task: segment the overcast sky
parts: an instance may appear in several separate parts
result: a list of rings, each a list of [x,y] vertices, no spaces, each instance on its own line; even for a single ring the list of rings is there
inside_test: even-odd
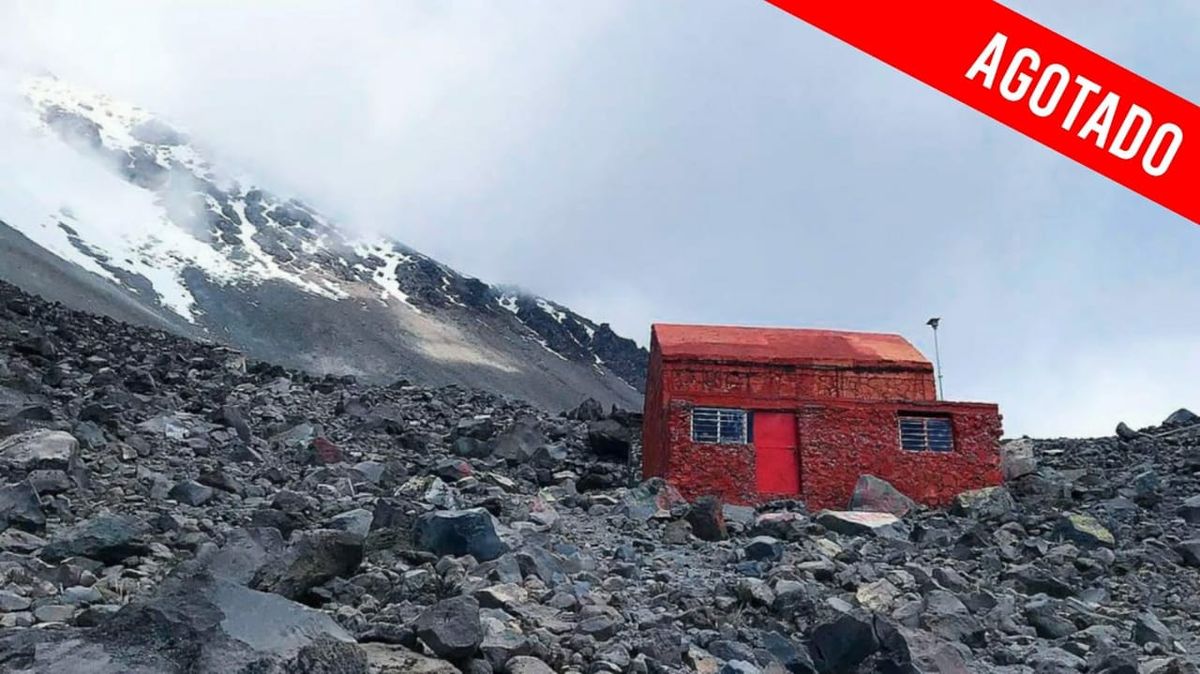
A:
[[[690,0],[318,3],[59,3],[40,1],[0,5],[0,56],[9,66],[37,67],[152,109],[189,131],[225,163],[242,168],[276,191],[300,196],[356,230],[383,232],[487,282],[516,284],[556,300],[645,343],[651,321],[810,326],[900,332],[933,357],[926,319],[938,314],[947,397],[1000,402],[1009,435],[1108,435],[1120,419],[1136,426],[1157,423],[1179,405],[1200,409],[1200,228],[757,0]],[[1018,10],[1191,100],[1200,100],[1200,6],[1188,0],[1149,3],[1075,0],[1054,3],[1010,2]]]

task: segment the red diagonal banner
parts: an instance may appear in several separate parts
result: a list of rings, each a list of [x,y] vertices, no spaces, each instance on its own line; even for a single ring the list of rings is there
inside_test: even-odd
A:
[[[1200,108],[1186,100],[992,0],[766,0],[780,8],[1189,219],[1200,224]]]

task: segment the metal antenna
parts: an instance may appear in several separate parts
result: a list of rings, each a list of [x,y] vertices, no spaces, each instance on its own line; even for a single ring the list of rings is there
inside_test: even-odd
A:
[[[935,349],[935,362],[937,382],[937,399],[940,400],[944,397],[944,385],[942,379],[942,369],[940,365],[940,353],[938,343],[938,329],[940,321],[940,317],[929,318],[926,324],[932,328],[934,337]]]

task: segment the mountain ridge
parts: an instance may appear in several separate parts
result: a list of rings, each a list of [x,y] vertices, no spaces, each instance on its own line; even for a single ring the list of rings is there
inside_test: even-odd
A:
[[[220,172],[181,132],[142,109],[44,77],[27,80],[23,87],[38,162],[49,166],[0,191],[0,277],[59,302],[191,336],[223,341],[256,357],[318,372],[347,373],[377,381],[403,377],[430,384],[463,383],[522,398],[544,407],[565,409],[588,397],[626,407],[638,407],[648,354],[634,342],[554,301],[465,275],[391,238],[354,238],[309,205]]]

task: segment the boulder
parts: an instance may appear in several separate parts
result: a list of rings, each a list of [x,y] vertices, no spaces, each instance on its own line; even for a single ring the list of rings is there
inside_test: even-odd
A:
[[[1125,422],[1120,422],[1116,428],[1115,432],[1116,436],[1122,440],[1131,441],[1139,438],[1143,436],[1143,434],[1130,428]]]
[[[962,652],[952,644],[924,630],[892,625],[877,618],[874,622],[882,653],[877,670],[883,674],[970,674],[971,670]]]
[[[687,508],[687,502],[675,487],[657,476],[646,480],[636,487],[628,490],[622,497],[624,514],[631,519],[642,521],[653,519],[667,519],[677,515],[675,511]]]
[[[1004,443],[1000,448],[1001,456],[1001,470],[1005,481],[1012,481],[1036,473],[1037,469],[1037,463],[1033,441],[1027,438],[1021,438]]]
[[[517,656],[510,659],[505,666],[508,674],[554,674],[554,670],[542,660],[532,656]]]
[[[491,455],[491,448],[487,442],[473,437],[465,436],[454,438],[451,444],[451,451],[456,455],[465,458],[485,458]]]
[[[871,475],[861,475],[857,481],[849,503],[849,510],[856,511],[885,512],[899,517],[903,517],[917,508],[917,504],[894,487],[889,482]]]
[[[462,674],[463,670],[444,660],[431,658],[414,652],[402,646],[382,643],[364,643],[359,648],[366,654],[368,671],[372,674]],[[358,670],[351,670],[351,674],[359,674]]]
[[[1164,426],[1185,426],[1200,423],[1200,416],[1185,408],[1180,408],[1167,417],[1162,424]]]
[[[212,488],[192,480],[185,480],[175,484],[168,493],[168,497],[173,499],[181,503],[191,506],[200,506],[210,500],[214,494],[214,490]]]
[[[1055,534],[1059,539],[1071,541],[1086,547],[1106,547],[1111,548],[1115,546],[1115,539],[1112,533],[1094,518],[1088,515],[1076,513],[1068,513],[1061,517],[1055,530]]]
[[[1006,487],[994,486],[962,492],[955,496],[952,507],[952,511],[955,515],[983,520],[1002,518],[1012,513],[1016,507],[1016,503]]]
[[[875,536],[897,540],[909,540],[909,529],[900,519],[890,513],[857,511],[832,511],[826,510],[817,514],[815,521],[829,530],[845,535],[857,536],[862,535]]]
[[[566,416],[570,419],[581,421],[597,421],[606,417],[603,406],[600,402],[592,398],[587,398],[576,408],[568,412]]]
[[[484,635],[480,617],[480,605],[473,597],[459,596],[440,601],[421,614],[415,622],[416,635],[436,656],[455,661],[461,661],[475,654],[483,640]]]
[[[806,648],[798,645],[786,636],[778,632],[761,632],[761,641],[764,649],[790,674],[816,674],[817,670]]]
[[[772,537],[766,536],[755,536],[744,546],[744,551],[746,558],[754,561],[761,561],[776,562],[781,560],[783,556],[784,547],[781,541]]]
[[[266,562],[255,574],[250,584],[256,589],[276,593],[291,599],[301,599],[313,588],[335,577],[349,577],[359,566],[364,558],[363,537],[350,532],[326,529],[317,529],[297,534],[287,548],[282,553]]]
[[[372,511],[360,508],[337,514],[326,524],[329,529],[347,532],[364,540],[369,533],[374,517]]]
[[[60,469],[72,473],[79,468],[79,443],[70,433],[40,429],[25,432],[0,440],[0,466],[7,469],[26,472],[36,469]]]
[[[451,437],[454,438],[467,437],[483,441],[490,439],[496,433],[496,428],[495,423],[490,416],[477,416],[459,420],[452,432]]]
[[[259,592],[203,573],[169,579],[156,597],[126,606],[95,628],[25,631],[0,638],[0,653],[25,655],[31,672],[86,672],[90,674],[149,674],[153,672],[264,672],[268,671],[365,672],[364,658],[350,635],[326,614],[272,594]],[[322,664],[319,668],[311,666],[315,658]],[[329,647],[328,642],[337,642],[342,647]]]
[[[116,564],[131,556],[144,554],[147,549],[141,538],[149,529],[143,521],[132,517],[107,513],[101,513],[58,532],[41,551],[41,556],[48,561],[60,561],[68,557],[77,556],[86,557],[109,564]]]
[[[283,554],[287,546],[278,529],[262,527],[233,529],[226,537],[225,543],[218,549],[202,556],[200,562],[208,573],[215,577],[222,578],[244,585],[249,585],[259,570],[272,560]]]
[[[1176,546],[1176,552],[1179,554],[1184,565],[1196,568],[1200,568],[1200,537],[1183,541]]]
[[[512,463],[518,464],[530,461],[537,449],[547,442],[546,436],[537,428],[536,424],[530,421],[519,421],[506,431],[495,438],[491,450],[492,455]]]
[[[1171,632],[1152,612],[1145,611],[1138,614],[1134,622],[1132,633],[1132,637],[1136,644],[1143,646],[1152,643],[1160,644],[1171,648],[1174,644],[1174,638]]]
[[[615,419],[604,419],[589,422],[587,426],[587,441],[589,449],[598,457],[603,459],[623,462],[629,459],[632,443],[632,433],[630,429]]]
[[[692,528],[693,535],[702,540],[711,541],[719,541],[728,538],[728,533],[725,522],[721,500],[717,496],[707,495],[696,499],[689,509],[686,518]]]
[[[46,518],[42,508],[38,493],[29,480],[19,482],[0,487],[0,531],[7,526],[12,526],[28,531],[36,531],[43,527],[46,522]]]
[[[1189,497],[1183,501],[1177,511],[1178,515],[1190,524],[1200,524],[1200,495]]]
[[[809,636],[809,653],[813,662],[822,674],[838,674],[855,672],[858,665],[876,652],[879,647],[872,624],[848,613],[834,620],[817,626]]]
[[[437,555],[472,555],[478,561],[494,560],[509,549],[496,533],[491,515],[482,508],[461,511],[436,511],[420,515],[414,527],[414,541],[417,547]]]

